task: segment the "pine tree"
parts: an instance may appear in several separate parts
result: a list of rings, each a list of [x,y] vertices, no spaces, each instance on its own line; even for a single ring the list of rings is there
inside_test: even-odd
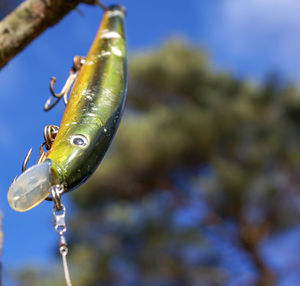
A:
[[[271,270],[260,250],[262,241],[277,232],[286,230],[298,221],[299,215],[296,202],[300,156],[299,118],[300,98],[295,86],[282,83],[275,77],[260,85],[234,78],[228,73],[213,70],[204,52],[196,47],[188,46],[179,41],[172,41],[162,46],[159,50],[134,56],[130,61],[130,70],[128,100],[125,114],[110,152],[92,178],[72,195],[77,211],[70,228],[71,252],[74,285],[130,286],[141,285],[157,286],[226,285],[230,282],[242,285],[273,285],[278,278]],[[25,279],[30,272],[23,272],[20,276],[23,285],[37,285],[36,278]],[[251,273],[247,280],[240,280],[244,272]],[[53,280],[49,279],[42,285],[53,285]],[[64,285],[57,280],[55,285]]]

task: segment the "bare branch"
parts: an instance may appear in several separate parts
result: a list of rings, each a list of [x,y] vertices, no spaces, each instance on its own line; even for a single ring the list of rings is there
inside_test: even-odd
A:
[[[26,0],[0,22],[0,69],[7,64],[8,61],[21,51],[33,40],[49,27],[54,25],[66,15],[80,3],[95,4],[96,0]]]

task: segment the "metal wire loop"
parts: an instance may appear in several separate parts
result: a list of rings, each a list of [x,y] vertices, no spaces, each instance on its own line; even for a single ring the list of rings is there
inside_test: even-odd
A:
[[[60,196],[64,189],[62,185],[56,185],[51,187],[51,192],[53,200],[54,206],[52,212],[53,212],[54,222],[54,226],[55,230],[59,235],[58,243],[59,247],[59,251],[61,255],[62,259],[64,273],[65,279],[67,286],[72,286],[69,270],[68,266],[67,259],[68,250],[66,236],[65,238],[64,234],[67,230],[66,224],[65,217],[66,210],[64,205],[61,203]],[[60,209],[56,208],[60,205]]]
[[[61,246],[59,250],[61,255],[66,256],[68,253],[68,248],[65,246]]]
[[[64,189],[62,185],[55,185],[50,188],[50,192],[52,197],[52,200],[54,204],[54,207],[55,211],[59,211],[63,210],[63,206],[61,202],[61,194],[63,193]]]

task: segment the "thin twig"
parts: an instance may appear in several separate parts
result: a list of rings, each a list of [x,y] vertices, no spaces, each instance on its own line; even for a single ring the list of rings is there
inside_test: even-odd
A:
[[[97,5],[102,9],[105,11],[109,10],[108,9],[107,6],[106,6],[100,1],[96,1],[96,5]]]

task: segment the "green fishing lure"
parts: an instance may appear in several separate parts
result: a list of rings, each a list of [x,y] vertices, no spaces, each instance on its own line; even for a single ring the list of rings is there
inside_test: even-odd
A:
[[[70,75],[61,93],[55,94],[53,90],[54,77],[51,82],[51,93],[57,100],[50,106],[50,98],[45,106],[46,110],[51,109],[58,101],[62,97],[66,98],[68,91],[74,82],[59,128],[51,125],[47,126],[44,131],[45,142],[43,144],[46,151],[41,150],[38,163],[25,171],[29,155],[27,156],[23,165],[24,172],[13,181],[8,192],[8,200],[11,207],[17,211],[27,211],[49,197],[51,187],[57,185],[62,186],[64,192],[72,190],[89,178],[101,161],[110,144],[119,124],[126,96],[127,78],[127,66],[126,45],[124,29],[125,12],[123,6],[114,5],[107,8],[96,36],[86,58],[74,57],[74,65],[70,72]]]

